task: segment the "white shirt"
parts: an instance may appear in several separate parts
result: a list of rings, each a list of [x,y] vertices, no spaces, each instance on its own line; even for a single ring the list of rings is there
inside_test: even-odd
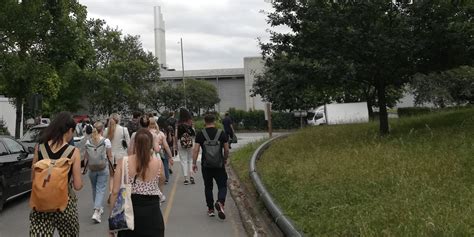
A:
[[[126,139],[125,140],[128,146],[130,143],[130,136],[127,129],[118,124],[117,124],[115,128],[115,129],[114,137],[110,141],[112,145],[112,154],[115,160],[116,159],[121,159],[122,157],[127,155],[127,149],[122,148],[122,139]],[[103,134],[108,134],[108,128],[106,128]]]

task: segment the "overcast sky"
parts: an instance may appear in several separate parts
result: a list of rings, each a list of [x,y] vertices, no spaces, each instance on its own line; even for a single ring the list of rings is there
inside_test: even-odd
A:
[[[120,28],[124,34],[139,35],[145,49],[154,53],[154,23],[153,6],[161,5],[166,27],[167,62],[168,66],[177,70],[181,70],[181,61],[179,39],[183,37],[185,70],[198,69],[234,68],[243,67],[243,57],[252,56],[261,56],[257,38],[268,39],[266,17],[260,10],[271,10],[271,4],[261,0],[136,0],[79,0],[80,4],[87,5],[88,17],[104,19],[110,26]]]

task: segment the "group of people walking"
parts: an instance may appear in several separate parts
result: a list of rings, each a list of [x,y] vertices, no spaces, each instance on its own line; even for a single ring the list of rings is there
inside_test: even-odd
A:
[[[134,229],[118,231],[117,236],[164,236],[164,223],[160,205],[166,198],[162,191],[169,179],[174,155],[179,154],[184,178],[183,185],[196,184],[194,174],[198,171],[197,162],[199,153],[202,149],[202,171],[208,215],[213,217],[216,210],[220,219],[225,219],[224,207],[227,190],[227,174],[224,167],[227,162],[229,151],[229,133],[218,130],[215,125],[216,116],[208,113],[205,117],[205,129],[195,132],[190,112],[182,108],[178,121],[171,111],[169,118],[164,119],[149,115],[133,114],[133,119],[125,126],[120,126],[120,115],[112,114],[105,123],[99,121],[94,123],[90,122],[77,126],[70,113],[60,112],[43,132],[34,153],[32,179],[33,183],[31,203],[32,210],[30,217],[30,236],[52,236],[56,228],[61,236],[79,236],[79,225],[77,209],[77,200],[74,190],[79,192],[83,188],[82,175],[88,173],[92,189],[92,220],[97,223],[101,223],[106,201],[112,206],[116,203],[121,185],[124,180],[131,184],[131,199],[133,204],[134,220]],[[67,202],[61,205],[65,208],[55,208],[56,197],[47,197],[48,193],[44,190],[46,186],[62,185],[49,181],[59,179],[61,172],[66,174],[63,182],[68,186],[64,192]],[[78,149],[71,144],[73,136],[79,129],[84,136]],[[219,189],[216,203],[212,193],[213,180],[215,180]],[[42,207],[44,201],[37,200],[46,200],[53,208],[46,209]],[[122,181],[122,172],[127,176]],[[65,168],[62,172],[58,164]],[[52,186],[53,190],[61,190]],[[116,235],[111,232],[111,237]]]

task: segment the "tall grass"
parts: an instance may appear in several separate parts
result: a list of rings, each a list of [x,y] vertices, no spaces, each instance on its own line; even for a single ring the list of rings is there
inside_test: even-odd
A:
[[[351,125],[313,127],[303,130],[284,140],[278,141],[266,151],[257,166],[264,183],[288,216],[309,236],[474,236],[474,108],[390,121],[392,135],[382,138],[378,136],[378,123]]]

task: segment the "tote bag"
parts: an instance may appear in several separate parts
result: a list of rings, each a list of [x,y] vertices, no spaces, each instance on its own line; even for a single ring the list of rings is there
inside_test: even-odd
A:
[[[131,193],[132,189],[131,185],[128,181],[128,158],[126,155],[123,159],[122,170],[121,184],[117,199],[114,205],[111,215],[108,220],[109,224],[109,230],[113,232],[117,232],[121,230],[134,230],[134,216],[133,207],[131,199]]]

